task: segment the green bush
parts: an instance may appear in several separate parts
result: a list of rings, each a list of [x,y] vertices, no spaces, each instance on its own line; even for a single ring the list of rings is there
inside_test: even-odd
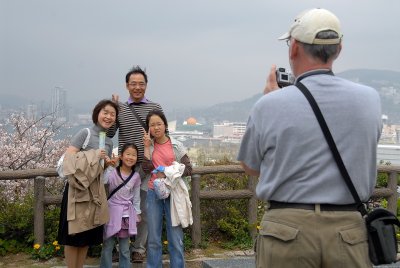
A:
[[[9,201],[4,198],[0,201],[0,221],[1,225],[0,232],[0,240],[2,241],[0,244],[0,253],[16,253],[22,251],[29,252],[32,246],[34,238],[33,233],[33,195],[31,194],[25,197],[21,200]]]
[[[6,199],[3,194],[3,198],[0,198],[0,255],[4,255],[8,253],[29,252],[34,253],[32,257],[39,258],[42,256],[47,256],[52,245],[57,239],[59,216],[60,208],[54,205],[47,206],[45,210],[45,245],[40,245],[40,250],[32,251],[32,246],[34,242],[33,205],[34,204],[33,193],[30,193],[19,200],[15,200],[11,201]]]
[[[10,240],[5,240],[0,238],[0,256],[4,256],[8,253],[12,253],[14,254],[18,253],[22,251],[25,252],[26,250],[26,249],[22,243],[14,239]]]
[[[201,199],[201,209],[202,244],[206,245],[210,242],[215,242],[226,248],[248,248],[252,246],[252,239],[249,230],[251,228],[255,228],[255,226],[250,226],[247,220],[248,199],[214,200]],[[247,188],[248,178],[242,174],[208,174],[201,177],[201,190],[205,191],[210,190],[214,191],[218,190],[222,191],[227,190],[239,190]]]
[[[57,239],[59,224],[60,210],[60,206],[52,205],[45,207],[45,223],[44,221],[45,227],[45,242],[50,243],[54,243],[52,242],[57,241]]]
[[[382,200],[380,202],[380,207],[381,207],[386,209],[388,205],[388,203],[387,199],[382,198]]]
[[[184,230],[183,228],[184,236],[183,242],[185,251],[187,251],[193,248],[193,243],[192,241],[190,232],[190,228],[185,228]]]
[[[397,217],[400,217],[400,198],[398,198],[397,201]]]
[[[224,247],[229,248],[237,247],[242,248],[246,248],[251,247],[252,243],[252,239],[250,236],[249,230],[250,226],[246,220],[241,212],[234,207],[226,207],[227,213],[226,217],[222,218],[217,221],[217,225],[220,231],[227,235],[228,241],[222,244]]]
[[[388,183],[388,179],[389,177],[388,173],[379,172],[377,176],[376,187],[383,187],[381,188],[387,187]]]

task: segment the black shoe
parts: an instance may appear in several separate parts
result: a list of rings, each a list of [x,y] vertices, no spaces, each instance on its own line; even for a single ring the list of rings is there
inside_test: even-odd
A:
[[[133,263],[143,263],[146,257],[145,253],[133,252],[131,258]]]

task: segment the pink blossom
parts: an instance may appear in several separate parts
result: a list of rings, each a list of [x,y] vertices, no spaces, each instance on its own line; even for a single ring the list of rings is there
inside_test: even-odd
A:
[[[55,167],[58,160],[65,150],[69,143],[69,139],[56,140],[55,136],[60,131],[62,126],[57,124],[57,120],[51,115],[46,115],[34,120],[28,120],[22,112],[17,114],[12,114],[5,124],[5,127],[0,128],[0,171],[13,170],[35,169]],[[0,193],[11,201],[21,200],[24,196],[33,190],[33,180],[0,180]],[[56,189],[60,193],[63,183],[61,179],[56,179],[46,180],[46,186],[51,192]]]

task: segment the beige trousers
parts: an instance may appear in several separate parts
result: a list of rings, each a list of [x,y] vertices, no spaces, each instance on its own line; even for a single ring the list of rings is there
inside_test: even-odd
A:
[[[318,204],[315,210],[291,209],[291,208],[267,210],[264,215],[261,224],[255,247],[256,253],[256,268],[309,268],[361,268],[372,267],[368,254],[368,248],[366,228],[360,213],[355,211],[320,211]]]

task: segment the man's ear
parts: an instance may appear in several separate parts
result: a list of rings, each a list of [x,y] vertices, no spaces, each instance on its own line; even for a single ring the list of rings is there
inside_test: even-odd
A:
[[[293,39],[292,38],[290,45],[289,54],[289,58],[292,60],[297,57],[298,53],[299,53],[299,46],[300,46],[297,40]]]
[[[336,59],[339,55],[342,49],[342,43],[340,43],[338,47],[338,50],[336,54],[334,59]]]

